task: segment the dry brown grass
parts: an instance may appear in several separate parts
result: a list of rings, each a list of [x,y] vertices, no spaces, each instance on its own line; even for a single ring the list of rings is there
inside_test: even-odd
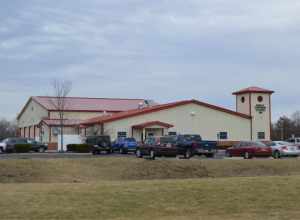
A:
[[[0,161],[0,183],[55,183],[92,182],[105,180],[142,180],[165,179],[179,179],[228,177],[247,176],[277,176],[300,175],[300,160],[293,159],[287,160],[201,160],[197,159],[191,160],[162,160],[150,161],[141,159],[129,158],[98,158],[94,159],[65,159],[43,160],[6,160]]]
[[[249,220],[260,219],[264,220],[299,219],[300,209],[300,161],[296,160],[212,160],[208,161],[194,160],[164,160],[150,161],[132,158],[100,158],[96,159],[81,159],[33,160],[12,160],[0,161],[0,220],[39,220],[50,219],[73,220],[96,220],[100,219],[127,220],[199,220],[232,220],[238,219]]]
[[[101,219],[148,220],[152,219],[169,220],[186,220],[190,219],[221,220],[241,219],[246,220],[260,219],[264,220],[273,219],[299,219],[300,212],[299,208],[300,200],[299,194],[300,188],[300,176],[291,176],[289,177],[265,177],[229,178],[181,180],[125,181],[126,182],[115,181],[91,183],[39,184],[0,184],[0,195],[1,219],[7,220],[12,219],[37,220],[50,219],[91,220]]]

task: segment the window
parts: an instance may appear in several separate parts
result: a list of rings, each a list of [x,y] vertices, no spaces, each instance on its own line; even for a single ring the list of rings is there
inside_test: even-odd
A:
[[[177,132],[169,132],[168,135],[171,136],[176,136],[177,134]]]
[[[265,132],[258,132],[258,139],[261,140],[265,139]]]
[[[118,138],[126,138],[127,136],[127,132],[118,132]]]
[[[241,102],[244,103],[245,103],[245,97],[244,96],[241,98]]]
[[[227,140],[228,138],[228,132],[221,132],[219,134],[218,133],[219,139],[223,140]]]
[[[262,96],[258,96],[257,100],[259,101],[257,102],[263,102],[263,97]]]

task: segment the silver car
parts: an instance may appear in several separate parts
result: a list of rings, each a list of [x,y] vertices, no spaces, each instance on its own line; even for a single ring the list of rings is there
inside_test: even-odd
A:
[[[296,157],[300,156],[300,149],[296,146],[288,142],[282,141],[274,141],[269,144],[268,144],[272,149],[273,153],[273,157],[276,159],[278,159],[282,157],[286,157],[291,156]]]

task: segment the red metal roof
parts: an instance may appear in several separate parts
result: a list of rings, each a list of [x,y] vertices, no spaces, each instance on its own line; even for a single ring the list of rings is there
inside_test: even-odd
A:
[[[66,100],[66,111],[99,112],[105,111],[110,112],[116,112],[127,111],[131,109],[137,109],[140,103],[144,103],[146,101],[143,99],[125,99],[103,98],[92,98],[72,97],[68,97],[64,100]],[[56,109],[54,105],[56,99],[55,97],[41,96],[36,96],[31,98],[36,101],[45,108],[50,111],[55,111]]]
[[[266,93],[270,94],[274,93],[274,91],[265,89],[264,88],[256,87],[250,87],[243,89],[239,91],[233,93],[233,95],[237,95],[247,93]]]
[[[195,100],[187,100],[183,101],[175,102],[172,103],[160,105],[139,109],[132,110],[124,112],[117,113],[112,115],[104,116],[97,117],[86,120],[85,120],[80,124],[84,125],[88,125],[99,124],[118,120],[131,117],[150,113],[155,112],[180,106],[188,104],[195,104],[209,108],[215,110],[223,112],[237,116],[248,119],[251,119],[251,116],[244,114],[240,113],[227,109],[217,106]]]
[[[151,122],[147,122],[140,124],[132,126],[132,128],[138,129],[142,129],[150,126],[154,126],[157,125],[162,127],[169,128],[174,127],[174,125],[166,123],[159,121],[149,121]]]

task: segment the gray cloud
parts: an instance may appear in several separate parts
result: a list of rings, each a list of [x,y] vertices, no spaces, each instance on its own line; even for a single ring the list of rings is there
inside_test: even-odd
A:
[[[299,49],[300,23],[300,2],[295,0],[256,0],[247,2],[235,0],[155,0],[151,1],[137,0],[78,0],[74,1],[68,0],[53,1],[39,0],[9,0],[0,10],[0,64],[1,68],[0,95],[3,99],[0,105],[0,117],[13,118],[31,95],[51,95],[50,79],[59,77],[72,80],[74,85],[72,95],[102,97],[139,97],[152,98],[161,102],[190,98],[196,98],[233,109],[235,100],[230,93],[234,90],[251,85],[256,85],[276,90],[273,100],[275,119],[281,114],[289,114],[300,107],[296,100],[300,92],[298,75],[300,53]]]

